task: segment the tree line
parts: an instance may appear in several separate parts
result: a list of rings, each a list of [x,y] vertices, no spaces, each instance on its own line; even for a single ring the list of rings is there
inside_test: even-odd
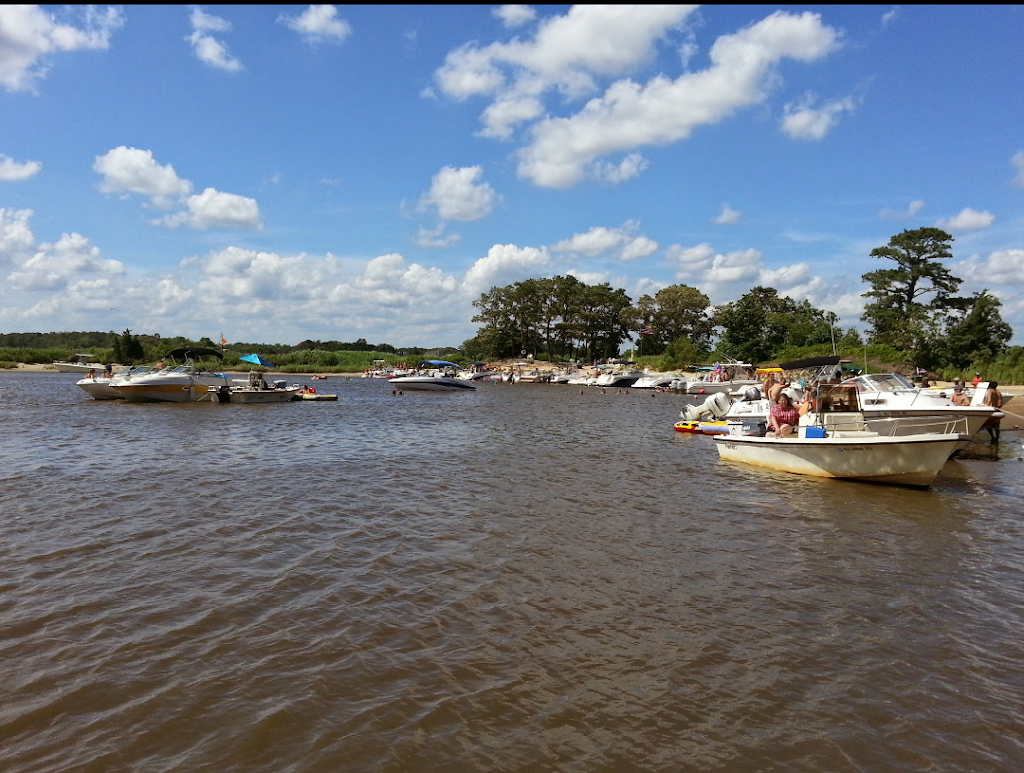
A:
[[[779,294],[775,288],[756,286],[736,301],[714,306],[703,292],[684,284],[673,285],[633,302],[625,293],[606,284],[590,286],[570,276],[527,280],[489,290],[474,302],[477,312],[472,321],[482,323],[475,337],[462,343],[468,357],[480,359],[512,358],[528,354],[544,359],[590,361],[616,357],[628,341],[640,355],[662,355],[663,369],[688,366],[718,355],[756,364],[769,362],[794,352],[830,353],[870,346],[885,353],[890,361],[935,372],[947,369],[962,370],[978,363],[989,363],[1005,355],[1017,363],[1020,347],[1007,348],[1014,331],[999,315],[1000,301],[986,289],[967,297],[956,294],[962,282],[941,263],[951,258],[952,236],[936,227],[902,231],[869,255],[894,264],[861,276],[869,285],[862,320],[867,326],[864,337],[854,328],[836,329],[837,315]]]

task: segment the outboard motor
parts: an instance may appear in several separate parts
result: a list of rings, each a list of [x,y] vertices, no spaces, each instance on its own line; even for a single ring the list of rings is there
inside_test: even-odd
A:
[[[721,419],[728,412],[731,402],[728,396],[724,392],[719,392],[711,395],[702,403],[698,406],[688,406],[681,411],[681,415],[684,420],[693,421],[698,421],[709,414],[716,419]]]
[[[743,394],[741,402],[752,402],[761,399],[761,391],[757,386],[753,386],[746,389]]]

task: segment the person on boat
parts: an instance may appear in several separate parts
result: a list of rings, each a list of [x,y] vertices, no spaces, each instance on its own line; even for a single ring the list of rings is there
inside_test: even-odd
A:
[[[954,386],[954,393],[952,399],[952,404],[959,406],[968,406],[971,404],[971,400],[966,393],[963,384]]]
[[[980,372],[976,372],[974,378],[972,382],[973,387],[977,388],[978,384],[982,382],[983,378]]]
[[[112,370],[112,366],[108,363],[105,367],[101,377],[105,379],[112,378],[113,375]]]
[[[762,393],[765,399],[772,400],[770,393],[775,383],[774,373],[769,372],[766,376],[762,386]]]
[[[997,411],[1001,411],[1003,404],[1003,398],[1001,394],[998,390],[998,382],[990,380],[983,404],[992,407]],[[992,444],[998,444],[1000,437],[1000,424],[1002,415],[998,415],[989,418],[983,426],[988,433]]]
[[[773,384],[768,394],[768,399],[773,405],[777,403],[783,390],[788,385],[784,377],[780,376],[778,381]]]
[[[87,374],[84,378],[87,379],[95,379],[96,377],[95,373],[95,369],[90,369]]]
[[[781,438],[793,433],[794,429],[799,423],[800,414],[797,408],[793,406],[789,395],[785,393],[780,393],[776,404],[772,406],[769,414],[768,427],[774,431],[776,438]]]

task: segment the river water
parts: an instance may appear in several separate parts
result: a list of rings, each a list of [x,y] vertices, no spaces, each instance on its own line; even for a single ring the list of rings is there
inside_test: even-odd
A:
[[[719,463],[712,439],[673,432],[685,395],[536,384],[483,384],[474,393],[394,393],[384,380],[332,378],[315,384],[339,401],[256,406],[135,404],[90,400],[67,373],[1,373],[0,562],[0,772],[143,773],[515,772],[1009,771],[1024,769],[1024,481],[1020,433],[1004,429],[1002,445],[976,444],[925,492],[792,476]]]

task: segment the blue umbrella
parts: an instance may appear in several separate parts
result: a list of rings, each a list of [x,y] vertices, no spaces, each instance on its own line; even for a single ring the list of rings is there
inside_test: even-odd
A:
[[[239,357],[240,361],[242,361],[258,365],[269,368],[273,368],[273,365],[259,354],[249,354]]]

